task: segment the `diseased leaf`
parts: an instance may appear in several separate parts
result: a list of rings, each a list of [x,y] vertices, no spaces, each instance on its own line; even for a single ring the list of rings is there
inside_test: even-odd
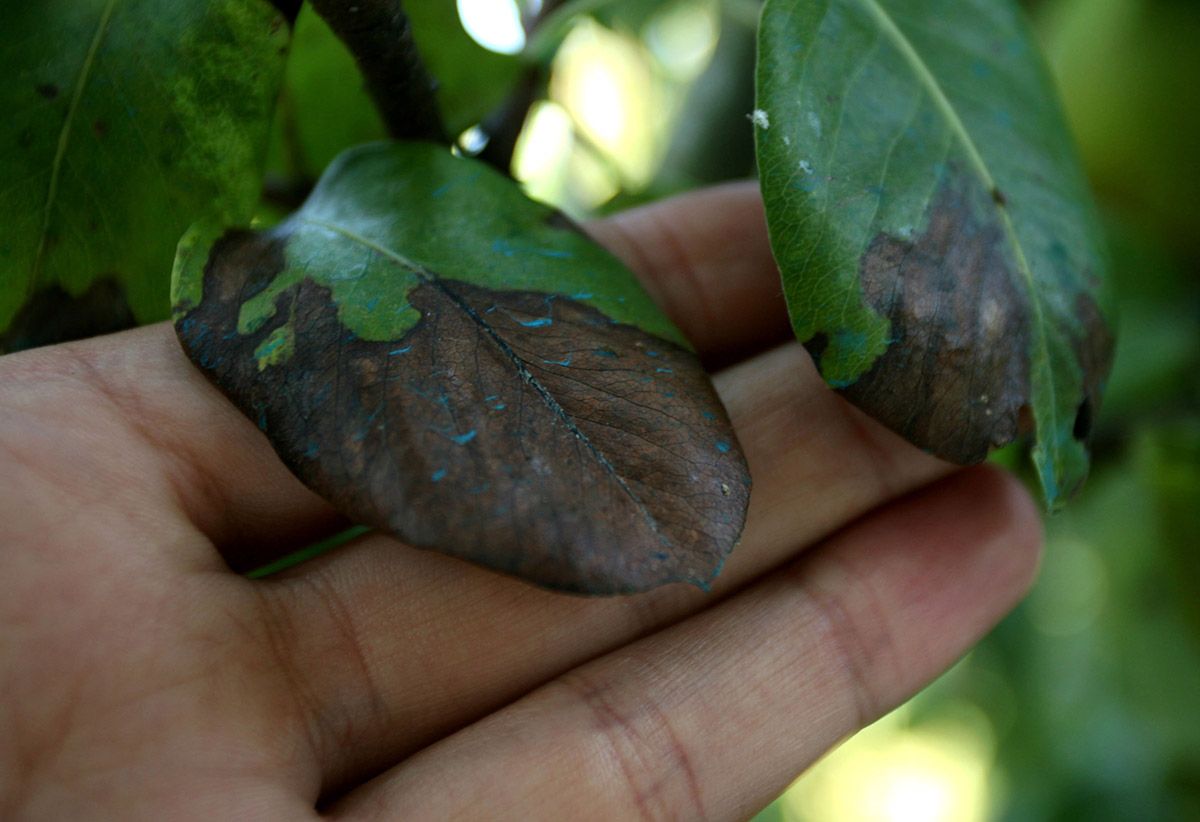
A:
[[[357,521],[386,529],[412,544],[442,551],[555,588],[592,593],[628,592],[678,580],[704,586],[718,571],[742,530],[750,480],[729,421],[697,359],[625,268],[553,210],[525,198],[514,183],[482,164],[427,144],[373,144],[347,153],[334,163],[300,212],[268,232],[195,233],[182,245],[173,288],[177,331],[190,356],[269,436],[279,454],[299,477]]]
[[[1102,308],[1105,273],[1103,241],[1076,157],[1045,71],[1013,1],[995,0],[766,0],[759,37],[758,104],[754,117],[761,178],[771,237],[796,335],[810,347],[826,380],[871,414],[926,450],[960,463],[976,462],[1032,426],[1036,431],[1034,457],[1049,506],[1056,508],[1077,489],[1088,472],[1086,441],[1111,359],[1112,342]]]
[[[104,329],[121,316],[147,322],[168,316],[168,273],[176,241],[193,220],[208,218],[242,222],[258,198],[263,151],[288,41],[288,28],[282,15],[265,0],[52,0],[38,3],[4,3],[0,15],[0,65],[7,76],[0,89],[0,265],[0,350],[36,341],[51,342],[46,329],[28,326],[54,304],[75,317],[59,326],[62,333]]]

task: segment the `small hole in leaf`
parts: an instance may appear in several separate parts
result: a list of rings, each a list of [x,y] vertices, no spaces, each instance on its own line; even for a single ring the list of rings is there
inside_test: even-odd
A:
[[[1092,430],[1093,418],[1092,406],[1089,398],[1085,398],[1078,408],[1073,428],[1073,435],[1076,440],[1084,441],[1088,438]]]

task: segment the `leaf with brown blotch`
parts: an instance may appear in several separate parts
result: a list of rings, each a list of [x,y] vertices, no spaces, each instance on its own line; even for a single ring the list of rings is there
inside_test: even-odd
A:
[[[766,0],[759,32],[755,126],[758,162],[771,238],[796,336],[808,345],[826,381],[880,421],[926,450],[957,463],[974,463],[1026,432],[1033,438],[1033,457],[1049,507],[1058,508],[1080,487],[1088,471],[1088,440],[1113,354],[1107,309],[1104,239],[1053,88],[1014,0]]]
[[[412,545],[435,549],[557,589],[596,594],[633,592],[680,580],[704,587],[714,578],[743,529],[750,480],[730,422],[697,358],[624,267],[551,209],[524,198],[515,184],[481,164],[425,144],[379,144],[351,151],[335,163],[303,208],[275,230],[225,232],[209,243],[202,231],[181,246],[174,286],[177,332],[190,356],[262,429],[297,476],[353,519],[389,531]]]

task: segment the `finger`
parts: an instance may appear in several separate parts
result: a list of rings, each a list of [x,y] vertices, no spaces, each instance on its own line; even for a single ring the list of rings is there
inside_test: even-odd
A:
[[[412,550],[384,537],[372,536],[298,569],[262,588],[277,634],[286,638],[288,659],[310,709],[304,735],[315,739],[331,787],[373,772],[515,698],[544,681],[588,659],[702,608],[876,505],[951,470],[863,416],[822,384],[806,353],[794,342],[719,375],[716,383],[730,411],[755,479],[746,531],[711,595],[676,585],[640,596],[596,601],[557,595],[430,553]]]
[[[225,552],[232,565],[243,567],[334,528],[341,518],[286,470],[258,428],[231,405],[187,360],[168,325],[162,324],[90,340],[0,357],[5,422],[13,428],[13,442],[27,441],[32,431],[42,430],[53,447],[40,446],[29,458],[72,493],[85,498],[116,491],[136,497],[140,509],[162,515],[174,511],[201,530]],[[85,455],[88,470],[80,470]]]
[[[588,227],[588,233],[622,259],[638,275],[646,289],[710,364],[727,365],[791,338],[791,333],[777,267],[770,251],[761,197],[755,180],[713,187],[621,213]]]
[[[484,806],[491,818],[657,818],[744,819],[763,806],[835,742],[881,715],[945,669],[1017,602],[1033,580],[1041,537],[1037,515],[1026,493],[1008,476],[986,468],[969,471],[903,500],[840,534],[817,553],[708,612],[569,673],[502,711],[441,742],[347,797],[334,811],[347,818],[456,818]]]

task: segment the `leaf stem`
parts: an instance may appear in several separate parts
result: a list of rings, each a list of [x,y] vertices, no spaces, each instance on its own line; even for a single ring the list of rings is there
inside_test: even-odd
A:
[[[311,0],[311,4],[352,53],[364,77],[366,87],[381,115],[390,135],[395,139],[449,142],[439,111],[435,94],[436,83],[425,68],[413,37],[412,28],[400,0]]]

